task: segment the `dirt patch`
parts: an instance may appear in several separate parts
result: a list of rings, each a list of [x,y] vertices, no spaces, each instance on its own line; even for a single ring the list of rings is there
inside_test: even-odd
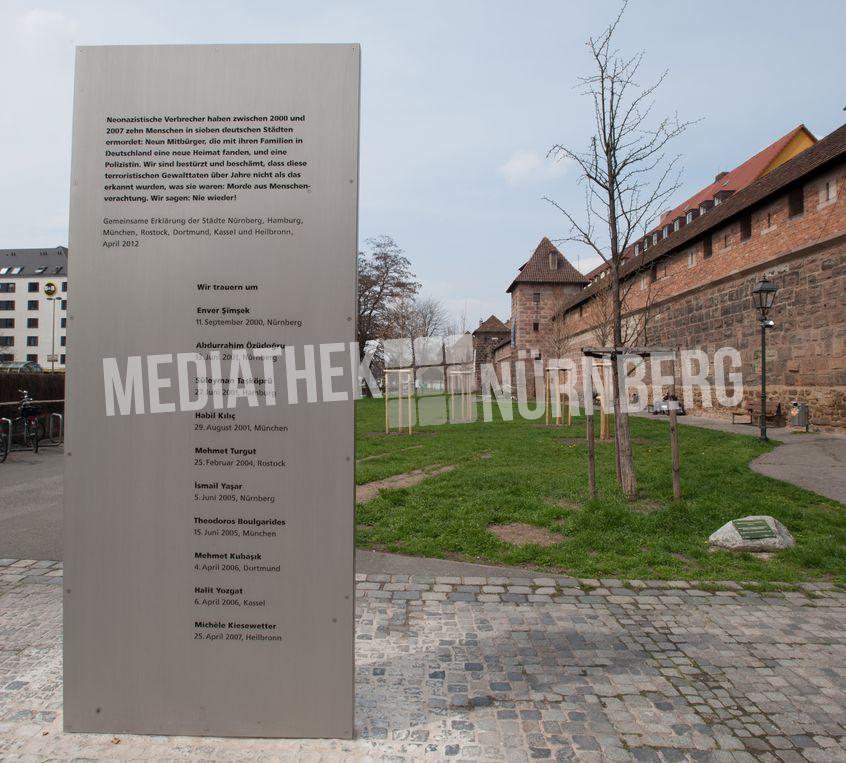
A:
[[[653,440],[643,437],[636,437],[638,436],[632,438],[632,443],[638,445],[650,445],[655,444]]]
[[[568,540],[567,536],[546,529],[522,523],[511,523],[500,525],[489,525],[487,530],[503,541],[513,545],[525,545],[530,544],[542,546],[551,546]]]
[[[632,508],[635,512],[643,514],[650,514],[663,508],[662,504],[656,501],[647,499],[644,499],[632,504]]]
[[[556,442],[565,445],[574,445],[583,444],[586,442],[586,438],[582,437],[568,437],[566,438],[556,438]]]
[[[392,430],[388,433],[381,431],[366,432],[366,436],[371,437],[390,437],[394,436],[405,437],[431,437],[436,436],[437,432],[427,431],[413,431],[410,435],[407,430]]]
[[[493,457],[493,453],[491,452],[484,452],[479,454],[479,459],[484,460],[489,460]]]
[[[446,473],[454,469],[455,465],[433,465],[409,472],[391,476],[384,479],[371,482],[356,486],[356,503],[365,503],[376,498],[382,489],[397,489],[415,486],[426,478]]]
[[[373,455],[357,459],[357,463],[361,463],[386,458],[398,452],[401,452],[423,448],[422,444],[416,446],[412,446],[385,453]]]

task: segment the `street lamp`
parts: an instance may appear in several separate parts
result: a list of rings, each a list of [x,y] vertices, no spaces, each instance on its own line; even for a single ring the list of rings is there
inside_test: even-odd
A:
[[[52,328],[51,351],[50,361],[51,363],[51,372],[55,372],[55,361],[56,357],[55,350],[55,344],[56,310],[56,302],[59,297],[48,297],[48,301],[52,302]]]
[[[777,287],[764,276],[752,289],[753,300],[757,309],[761,328],[761,401],[760,424],[760,437],[761,441],[767,441],[766,420],[766,330],[774,325],[772,321],[768,319],[768,314],[773,304]]]

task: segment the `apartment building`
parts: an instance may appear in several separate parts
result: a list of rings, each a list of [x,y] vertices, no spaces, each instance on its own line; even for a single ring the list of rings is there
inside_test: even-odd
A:
[[[64,370],[66,358],[66,332],[68,285],[67,267],[68,251],[66,247],[60,246],[52,249],[0,249],[0,361],[30,361],[39,363],[44,369]]]

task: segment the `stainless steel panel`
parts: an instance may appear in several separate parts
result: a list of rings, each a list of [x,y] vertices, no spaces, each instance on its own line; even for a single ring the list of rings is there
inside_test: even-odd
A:
[[[103,358],[115,358],[124,374],[128,357],[192,352],[202,342],[266,342],[297,346],[355,340],[359,89],[360,49],[355,45],[237,45],[233,46],[132,46],[80,48],[77,55],[70,230],[65,516],[64,715],[66,731],[249,736],[349,737],[353,734],[354,520],[354,402],[286,403],[283,364],[277,362],[278,405],[249,408],[241,399],[235,410],[237,424],[279,425],[288,431],[214,431],[197,425],[233,423],[231,419],[204,419],[189,411],[106,416]],[[108,201],[104,171],[108,118],[146,115],[305,115],[288,156],[307,161],[308,190],[239,190],[235,201],[189,201],[136,202]],[[137,245],[103,246],[134,237],[107,235],[106,230],[181,227],[104,221],[167,218],[239,217],[303,219],[292,235],[143,236]],[[195,518],[273,518],[287,523],[272,537],[205,535]],[[248,307],[252,315],[303,321],[301,326],[197,325],[199,307]],[[261,553],[261,566],[280,566],[279,572],[197,571],[195,553]],[[196,447],[257,448],[256,461],[285,462],[285,467],[195,466]],[[220,633],[238,633],[228,623],[271,623],[280,641],[209,639],[214,620],[225,624]],[[198,283],[257,285],[256,291],[208,293]],[[173,387],[160,391],[163,402],[178,399],[174,364],[162,364],[161,375],[173,378]],[[236,501],[197,501],[196,495],[235,494]],[[238,595],[197,594],[205,587],[244,590]],[[242,490],[196,488],[196,484],[244,484]],[[240,501],[240,494],[275,498],[275,503]],[[217,599],[239,599],[241,604],[196,604]],[[148,132],[116,134],[148,138]]]

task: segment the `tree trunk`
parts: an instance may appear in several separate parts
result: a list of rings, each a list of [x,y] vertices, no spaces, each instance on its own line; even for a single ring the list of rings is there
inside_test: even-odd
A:
[[[613,348],[615,352],[612,359],[613,399],[615,421],[617,476],[622,491],[629,500],[635,500],[637,496],[637,483],[634,469],[628,413],[624,411],[621,399],[621,380],[620,376],[622,356],[616,354],[622,347],[622,322],[619,277],[619,262],[615,262],[612,266],[613,332]]]

